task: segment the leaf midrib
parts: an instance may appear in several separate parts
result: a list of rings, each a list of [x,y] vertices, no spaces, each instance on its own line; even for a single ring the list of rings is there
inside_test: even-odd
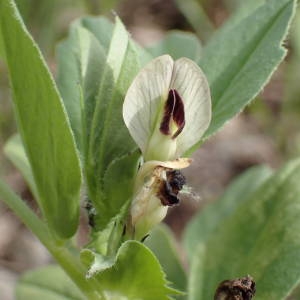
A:
[[[243,60],[241,66],[236,74],[228,80],[227,84],[225,84],[226,87],[223,93],[220,92],[220,95],[215,96],[216,101],[213,101],[213,110],[217,110],[216,109],[222,102],[222,100],[225,96],[227,92],[231,87],[234,82],[235,82],[236,78],[238,78],[250,59],[251,56],[256,52],[257,48],[259,48],[261,44],[267,35],[269,31],[271,31],[274,25],[278,18],[286,8],[287,6],[291,4],[290,0],[287,4],[282,7],[278,13],[274,16],[270,22],[266,24],[265,28],[261,29],[261,33],[257,39],[257,43],[254,43],[254,45],[250,50]],[[285,50],[282,46],[278,49],[285,51]],[[212,84],[213,86],[217,80]],[[256,96],[259,92],[259,91],[255,94]],[[251,43],[253,43],[253,40],[251,40]]]

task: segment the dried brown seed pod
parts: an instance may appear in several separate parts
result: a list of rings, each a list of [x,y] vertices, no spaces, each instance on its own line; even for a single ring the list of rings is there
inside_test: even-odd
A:
[[[214,299],[215,300],[251,300],[255,294],[256,291],[255,284],[252,277],[248,275],[248,276],[231,280],[226,280],[221,282],[218,287],[215,294]]]

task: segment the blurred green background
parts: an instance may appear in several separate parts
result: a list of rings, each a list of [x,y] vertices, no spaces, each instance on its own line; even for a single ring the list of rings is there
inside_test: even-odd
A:
[[[183,226],[195,211],[205,203],[219,196],[231,179],[249,167],[258,164],[267,164],[273,167],[279,167],[283,162],[300,155],[300,10],[299,6],[288,39],[284,44],[289,50],[288,55],[276,71],[269,83],[258,97],[243,113],[236,117],[194,154],[195,163],[188,170],[186,174],[188,182],[192,187],[195,194],[195,199],[183,202],[180,206],[171,210],[166,221],[180,237]],[[253,9],[266,0],[257,0],[248,1],[242,0],[84,0],[15,0],[26,25],[40,47],[52,72],[56,74],[55,47],[66,35],[71,22],[84,14],[97,15],[104,15],[113,20],[115,14],[119,15],[133,37],[143,46],[150,46],[158,41],[170,30],[181,30],[195,33],[204,45],[217,30],[236,9]],[[13,299],[12,292],[14,283],[19,273],[29,268],[43,264],[50,260],[45,250],[7,209],[0,204],[0,289],[6,292],[4,300]],[[7,71],[4,62],[0,61],[0,174],[31,204],[31,197],[21,177],[4,156],[3,147],[6,141],[16,130],[11,103]]]

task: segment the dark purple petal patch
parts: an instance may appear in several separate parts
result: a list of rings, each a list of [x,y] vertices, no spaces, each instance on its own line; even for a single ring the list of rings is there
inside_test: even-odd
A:
[[[167,135],[172,135],[173,140],[175,138],[180,134],[184,127],[185,123],[185,119],[184,104],[180,96],[176,90],[177,89],[171,89],[168,94],[168,97],[164,107],[164,113],[160,126],[160,130],[162,134]],[[172,134],[170,126],[172,120],[175,124],[176,124],[178,129],[177,129],[175,133],[173,133]]]

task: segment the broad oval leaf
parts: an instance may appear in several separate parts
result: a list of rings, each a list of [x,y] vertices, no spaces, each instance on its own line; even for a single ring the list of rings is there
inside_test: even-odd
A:
[[[192,262],[191,279],[189,300],[201,300],[212,299],[217,286],[223,280],[243,277],[249,274],[254,278],[257,288],[255,299],[259,300],[268,299],[284,300],[300,281],[300,240],[299,236],[300,218],[300,190],[299,186],[300,172],[300,159],[289,163],[271,177],[249,197],[227,218],[223,219],[216,230],[209,237],[206,241],[193,248],[194,258]],[[198,284],[193,286],[194,282]]]
[[[79,208],[79,197],[81,182],[81,175],[77,153],[67,117],[61,100],[53,80],[39,50],[26,29],[19,15],[15,4],[10,0],[2,0],[0,4],[0,33],[5,51],[13,92],[13,97],[18,125],[35,180],[39,195],[39,203],[42,211],[50,227],[59,238],[69,238],[75,233],[78,224]]]
[[[212,121],[204,137],[206,138],[216,132],[224,123],[242,110],[262,89],[285,55],[286,51],[282,45],[283,40],[286,36],[290,21],[294,13],[296,1],[292,0],[269,0],[263,5],[253,10],[246,17],[244,10],[241,13],[243,17],[235,16],[230,20],[213,36],[208,44],[204,47],[202,56],[199,64],[207,76],[211,88],[212,96]]]
[[[260,166],[249,169],[233,181],[228,187],[222,196],[214,202],[209,204],[194,217],[187,227],[184,234],[184,244],[190,259],[191,259],[197,246],[200,242],[203,243],[213,234],[222,226],[222,222],[235,213],[236,209],[252,195],[272,174],[272,170],[265,166]]]
[[[199,67],[193,62],[185,57],[175,61],[168,55],[163,55],[153,60],[143,68],[134,80],[127,92],[123,107],[123,117],[131,135],[142,151],[145,154],[150,139],[156,126],[159,113],[165,102],[171,89],[175,89],[181,97],[184,104],[185,118],[185,125],[182,131],[177,138],[177,156],[181,155],[191,148],[194,144],[198,142],[209,125],[211,113],[210,93],[206,78]]]
[[[178,294],[178,292],[171,288],[167,287],[167,282],[164,274],[158,261],[149,249],[139,242],[133,241],[127,241],[119,249],[114,262],[111,266],[111,262],[104,263],[98,259],[93,260],[95,264],[98,264],[99,268],[98,273],[96,267],[97,266],[90,265],[93,269],[92,277],[97,280],[104,293],[108,297],[118,297],[125,300],[154,300],[168,300],[170,299],[169,295]]]

